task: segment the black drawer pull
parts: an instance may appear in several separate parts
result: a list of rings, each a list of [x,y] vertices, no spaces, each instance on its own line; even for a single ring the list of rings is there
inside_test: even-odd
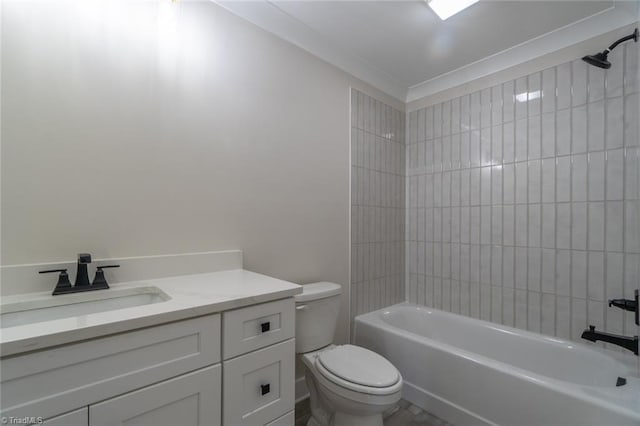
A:
[[[270,384],[262,384],[261,386],[260,384],[261,390],[261,395],[263,396],[269,393],[270,391]]]
[[[270,322],[265,322],[260,324],[261,328],[261,332],[264,333],[270,331]]]

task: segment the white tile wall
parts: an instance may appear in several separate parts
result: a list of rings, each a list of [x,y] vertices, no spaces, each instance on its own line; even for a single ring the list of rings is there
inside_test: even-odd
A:
[[[578,340],[589,323],[614,333],[638,334],[630,314],[606,306],[606,299],[631,296],[640,283],[640,185],[638,112],[638,49],[632,42],[612,53],[613,67],[606,72],[577,60],[407,114],[406,167],[406,296],[409,301],[543,333]]]
[[[404,113],[358,91],[351,89],[351,165],[352,169],[351,185],[351,317],[405,300],[405,264],[404,242],[405,234],[405,119]],[[412,153],[414,167],[424,167],[424,144],[419,152]],[[425,134],[425,118],[422,114],[420,124],[416,120],[416,129]],[[422,228],[413,230],[416,234],[425,232]],[[427,127],[433,131],[432,120]],[[421,227],[425,224],[423,219]]]

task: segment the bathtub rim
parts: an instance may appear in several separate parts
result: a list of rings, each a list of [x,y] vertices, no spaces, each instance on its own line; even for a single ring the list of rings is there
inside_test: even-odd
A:
[[[618,403],[613,400],[591,394],[588,390],[597,390],[606,393],[610,393],[609,397],[614,399],[616,390],[621,393],[630,391],[640,392],[640,377],[635,370],[635,366],[631,366],[611,354],[615,352],[600,348],[592,347],[576,342],[499,324],[484,320],[465,316],[429,307],[408,302],[403,302],[359,315],[354,318],[354,342],[357,343],[358,327],[359,322],[369,323],[385,331],[419,344],[427,344],[437,350],[453,354],[473,363],[512,374],[521,379],[541,386],[547,389],[563,393],[569,396],[583,400],[608,410],[616,411],[640,422],[640,404],[636,411],[630,406]],[[575,346],[612,358],[629,370],[625,377],[632,378],[631,382],[626,385],[631,387],[624,390],[614,387],[601,387],[578,384],[546,376],[451,345],[392,325],[384,321],[381,314],[394,308],[417,308],[434,311],[445,316],[459,317],[469,321],[478,321],[492,327],[505,328],[518,334],[545,340],[549,340],[553,343]],[[405,379],[405,381],[415,387],[422,388],[417,384],[411,383]]]

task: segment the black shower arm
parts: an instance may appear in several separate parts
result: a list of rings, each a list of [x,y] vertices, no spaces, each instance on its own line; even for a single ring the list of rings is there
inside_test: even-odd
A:
[[[633,40],[637,42],[639,37],[638,33],[638,29],[636,27],[635,32],[618,40],[611,45],[606,51],[610,52],[616,47],[620,44],[628,40],[635,39]]]

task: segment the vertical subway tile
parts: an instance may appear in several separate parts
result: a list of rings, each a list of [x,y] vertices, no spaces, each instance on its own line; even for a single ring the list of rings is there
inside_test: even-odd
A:
[[[568,297],[563,297],[561,296],[556,298],[556,336],[566,339],[571,339],[571,299]]]
[[[528,247],[541,247],[541,204],[530,204],[528,207]]]
[[[587,151],[587,109],[585,105],[572,108],[571,129],[572,129],[571,148],[572,153],[581,153]]]
[[[506,287],[513,288],[515,285],[514,279],[515,257],[515,251],[514,247],[503,247],[502,252],[503,253],[502,260],[502,274],[503,286]]]
[[[611,98],[618,97],[623,95],[623,66],[612,66],[605,74],[605,92],[607,98]],[[614,49],[608,56],[608,60],[613,64],[623,64],[623,53],[624,49]]]
[[[623,100],[620,96],[619,98],[609,99],[606,100],[606,133],[605,137],[606,141],[606,149],[612,149],[619,148],[623,146],[624,125],[623,120],[624,104]]]
[[[588,104],[588,133],[587,137],[588,141],[588,147],[589,151],[594,151],[603,150],[605,147],[605,125],[604,102],[603,100]]]
[[[624,156],[623,149],[608,150],[606,154],[607,159],[606,182],[606,198],[609,200],[620,200],[623,198],[624,182],[623,175],[624,171]]]
[[[605,83],[605,76],[606,70],[595,67],[588,67],[588,102],[595,102],[604,99]]]
[[[503,125],[503,163],[510,163],[515,161],[515,125],[512,121]]]
[[[556,165],[556,196],[558,202],[565,202],[571,200],[571,159],[568,155],[564,157],[558,157]]]
[[[528,125],[528,120],[525,118],[516,120],[515,129],[516,127],[515,136],[515,160],[520,162],[521,161],[526,161],[528,158],[527,137]]]
[[[579,59],[577,59],[572,62],[572,102],[573,106],[576,106],[585,104],[587,99],[587,63]]]
[[[491,279],[490,281],[492,285],[502,286],[502,247],[498,246],[491,246]]]
[[[543,160],[542,161],[542,168],[541,172],[542,182],[542,203],[553,203],[555,200],[555,170],[556,172],[555,163],[555,158],[548,158]]]
[[[588,161],[588,199],[591,201],[604,200],[605,196],[605,153],[601,151],[599,152],[593,152],[589,154]]]
[[[491,121],[494,126],[503,122],[503,111],[502,106],[503,102],[502,87],[500,84],[491,88],[491,106],[492,116]]]
[[[571,291],[572,297],[585,298],[587,297],[586,286],[587,288],[587,252],[573,250],[571,258]]]
[[[495,166],[491,168],[491,203],[494,205],[498,205],[502,204],[503,194],[503,186],[502,173],[503,171],[502,166]]]
[[[547,248],[554,248],[555,246],[556,231],[555,224],[555,204],[543,204],[542,207],[542,221],[541,219],[542,235],[541,246]]]
[[[528,166],[528,203],[539,203],[541,199],[541,160],[535,160],[533,161],[529,161]]]
[[[595,300],[602,301],[604,300],[605,266],[604,252],[588,252],[588,288],[587,295],[590,300]]]
[[[607,251],[622,251],[623,247],[623,201],[612,201],[606,203],[606,239],[605,246]]]
[[[587,201],[587,154],[579,154],[572,157],[572,201]]]
[[[632,148],[627,148],[625,157],[624,174],[624,193],[626,199],[636,199],[640,198],[640,149],[634,147]]]
[[[511,122],[514,120],[515,112],[515,104],[514,106],[515,98],[515,81],[509,81],[504,83],[502,87],[503,101],[503,122]]]
[[[571,251],[567,250],[560,250],[557,252],[556,269],[556,291],[558,295],[569,296],[571,293]]]
[[[604,235],[605,237],[605,204],[602,202],[591,202],[588,207],[588,250],[604,250],[605,246]]]
[[[527,289],[527,247],[515,247],[515,287],[521,289]]]
[[[550,68],[542,71],[542,112],[547,113],[551,112],[555,110],[555,96],[556,92],[555,75],[555,68]]]
[[[528,306],[527,309],[528,320],[527,321],[527,330],[535,332],[540,332],[541,317],[541,294],[536,292],[528,292],[527,299]]]
[[[502,232],[504,245],[515,245],[515,208],[512,204],[508,206],[503,206],[503,212],[502,216],[503,224]]]
[[[556,212],[557,229],[556,234],[556,248],[567,249],[571,248],[571,203],[561,203],[557,205]]]
[[[561,110],[556,113],[556,155],[566,155],[571,153],[571,111],[567,109],[565,110]]]
[[[587,246],[587,207],[586,203],[572,203],[571,230],[571,247],[575,250],[586,250]]]
[[[541,291],[545,293],[555,294],[555,268],[556,254],[555,250],[551,249],[543,249],[541,262],[542,262],[541,273]]]
[[[640,200],[633,200],[631,201],[625,201],[624,224],[624,248],[626,252],[639,253],[640,251]]]
[[[540,332],[544,334],[552,336],[555,335],[555,317],[556,307],[555,303],[556,297],[552,294],[542,294],[541,299],[541,327]]]
[[[541,73],[533,73],[528,76],[528,114],[530,117],[534,116],[538,116],[541,112],[541,104],[542,90]]]
[[[509,288],[503,288],[502,293],[502,308],[503,324],[510,326],[515,326],[515,293],[513,289]]]
[[[628,95],[624,97],[624,146],[640,146],[638,117],[640,116],[640,95],[636,93]]]
[[[561,110],[567,108],[571,105],[571,63],[565,63],[560,65],[556,69],[557,107],[557,109]]]
[[[480,96],[480,92],[475,92],[470,95],[470,127],[472,130],[476,130],[480,129],[480,117],[481,111]]]
[[[487,205],[491,204],[491,173],[492,167],[483,167],[479,170],[481,170],[481,184],[480,201],[482,205]]]
[[[515,168],[515,199],[516,203],[527,203],[528,192],[527,188],[528,182],[527,169],[528,165],[525,161],[520,163],[516,163]]]
[[[487,88],[482,90],[480,95],[481,99],[481,115],[480,119],[481,123],[481,128],[486,128],[491,126],[491,88]]]
[[[515,203],[515,164],[505,164],[503,167],[503,204],[511,204]]]
[[[541,120],[541,154],[543,158],[547,158],[554,157],[556,148],[555,147],[555,112],[548,112],[543,114]]]
[[[516,120],[526,118],[527,114],[527,77],[522,77],[515,80],[515,116]]]
[[[536,116],[528,118],[528,151],[529,159],[536,159],[541,157],[541,120],[540,116]]]
[[[525,204],[520,204],[516,205],[516,209],[515,218],[516,222],[515,235],[515,244],[518,246],[527,246],[528,212],[528,206]]]
[[[515,327],[522,329],[527,329],[527,292],[523,290],[515,290]]]
[[[491,147],[492,143],[491,128],[487,127],[482,129],[480,135],[480,150],[481,166],[492,165]]]
[[[503,140],[502,125],[494,125],[491,130],[491,164],[494,165],[501,164],[503,161]]]
[[[639,53],[638,47],[632,43],[627,43],[625,46],[625,59],[624,61],[625,67],[623,75],[624,77],[624,94],[637,93],[640,89],[640,70],[639,68],[640,62],[638,57]]]
[[[527,255],[527,289],[530,291],[541,292],[541,249],[535,248],[529,248]]]

